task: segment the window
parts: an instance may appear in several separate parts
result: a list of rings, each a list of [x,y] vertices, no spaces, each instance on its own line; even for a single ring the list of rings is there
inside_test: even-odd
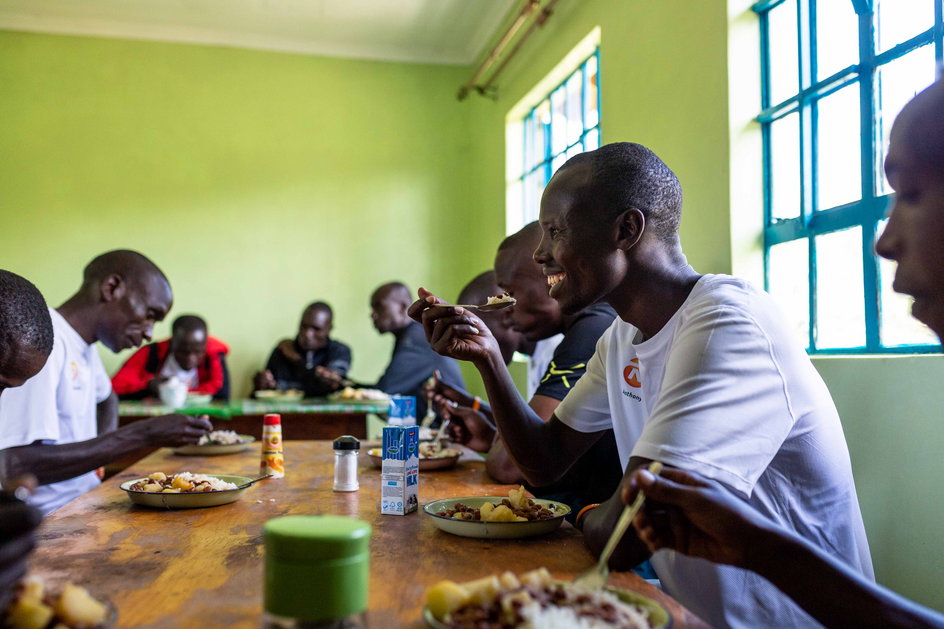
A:
[[[538,218],[541,195],[552,175],[571,156],[600,147],[599,49],[595,48],[589,57],[582,57],[578,67],[548,93],[544,91],[539,101],[527,109],[525,114],[509,126],[509,144],[520,143],[520,150],[508,150],[510,177],[507,186],[507,232],[512,233]],[[511,134],[520,134],[516,140]]]
[[[765,218],[764,245],[767,289],[780,304],[812,353],[940,352],[935,335],[910,316],[910,299],[890,290],[895,266],[874,255],[874,243],[881,232],[892,192],[884,178],[883,162],[892,121],[914,95],[932,83],[944,51],[943,0],[765,0],[753,6],[761,21],[761,111],[757,119],[762,126]]]

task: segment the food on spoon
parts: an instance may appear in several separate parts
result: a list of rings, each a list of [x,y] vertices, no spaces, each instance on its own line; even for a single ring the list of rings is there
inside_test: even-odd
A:
[[[507,292],[503,292],[501,295],[493,296],[489,296],[485,305],[490,305],[509,302],[513,304],[516,303],[516,299],[510,296]]]
[[[197,444],[198,446],[209,445],[232,445],[244,443],[242,437],[234,431],[230,430],[216,430],[205,434],[200,438]]]
[[[545,507],[526,497],[524,488],[520,486],[509,491],[509,498],[502,499],[499,503],[486,502],[478,508],[473,508],[461,503],[456,503],[452,508],[441,511],[437,515],[455,519],[490,522],[518,522],[553,519],[559,515],[553,503]]]
[[[42,629],[51,625],[56,628],[90,629],[102,625],[107,617],[107,607],[90,595],[85,588],[72,584],[67,584],[58,596],[47,592],[42,577],[32,576],[23,581],[12,603],[7,608],[3,626],[13,629]]]
[[[147,479],[140,480],[130,485],[130,490],[153,493],[196,493],[237,489],[236,485],[213,476],[184,472],[169,476],[161,472],[150,474]]]
[[[590,629],[614,627],[640,629],[650,629],[649,612],[646,608],[622,601],[614,594],[605,590],[589,589],[575,584],[555,581],[545,567],[517,576],[510,572],[491,576],[461,584],[443,580],[427,590],[427,607],[436,618],[450,628],[462,629],[469,628],[481,629],[530,628],[553,629],[561,628]]]

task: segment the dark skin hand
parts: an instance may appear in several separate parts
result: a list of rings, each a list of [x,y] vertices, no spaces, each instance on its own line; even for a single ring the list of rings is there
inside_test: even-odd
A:
[[[622,500],[629,503],[640,489],[647,495],[646,507],[632,521],[640,537],[652,551],[669,548],[688,555],[752,570],[770,581],[826,627],[926,627],[940,629],[944,626],[944,615],[918,605],[872,582],[803,539],[777,526],[714,481],[680,470],[666,469],[657,477],[642,469],[632,473],[622,489]],[[653,511],[667,509],[667,517],[655,515]]]
[[[147,385],[147,390],[149,395],[155,397],[159,397],[160,393],[160,385],[168,381],[170,379],[167,377],[155,377],[150,380]]]
[[[176,447],[196,443],[203,434],[212,430],[212,426],[207,417],[172,414],[139,421],[86,441],[63,444],[45,444],[37,443],[5,449],[6,476],[18,476],[29,472],[36,476],[40,484],[48,484],[70,479],[103,466],[142,447]]]
[[[277,388],[277,384],[273,375],[270,370],[263,370],[255,374],[254,379],[254,390],[272,390]]]
[[[14,495],[15,487],[35,487],[35,478],[29,477],[4,482],[6,489],[0,492],[0,609],[4,609],[10,601],[14,592],[14,586],[26,573],[28,556],[35,544],[34,531],[41,523],[41,514],[38,509],[23,502]]]

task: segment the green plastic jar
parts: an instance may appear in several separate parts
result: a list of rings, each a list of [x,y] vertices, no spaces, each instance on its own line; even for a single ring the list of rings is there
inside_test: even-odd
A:
[[[324,629],[365,627],[364,614],[367,607],[370,525],[354,518],[331,515],[294,515],[272,519],[265,523],[264,627],[274,629]]]

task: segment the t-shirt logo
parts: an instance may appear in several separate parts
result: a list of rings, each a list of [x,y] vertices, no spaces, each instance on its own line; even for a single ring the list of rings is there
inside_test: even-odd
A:
[[[639,358],[632,358],[630,364],[625,367],[623,371],[623,376],[626,383],[633,388],[640,388],[642,384],[639,379]]]

